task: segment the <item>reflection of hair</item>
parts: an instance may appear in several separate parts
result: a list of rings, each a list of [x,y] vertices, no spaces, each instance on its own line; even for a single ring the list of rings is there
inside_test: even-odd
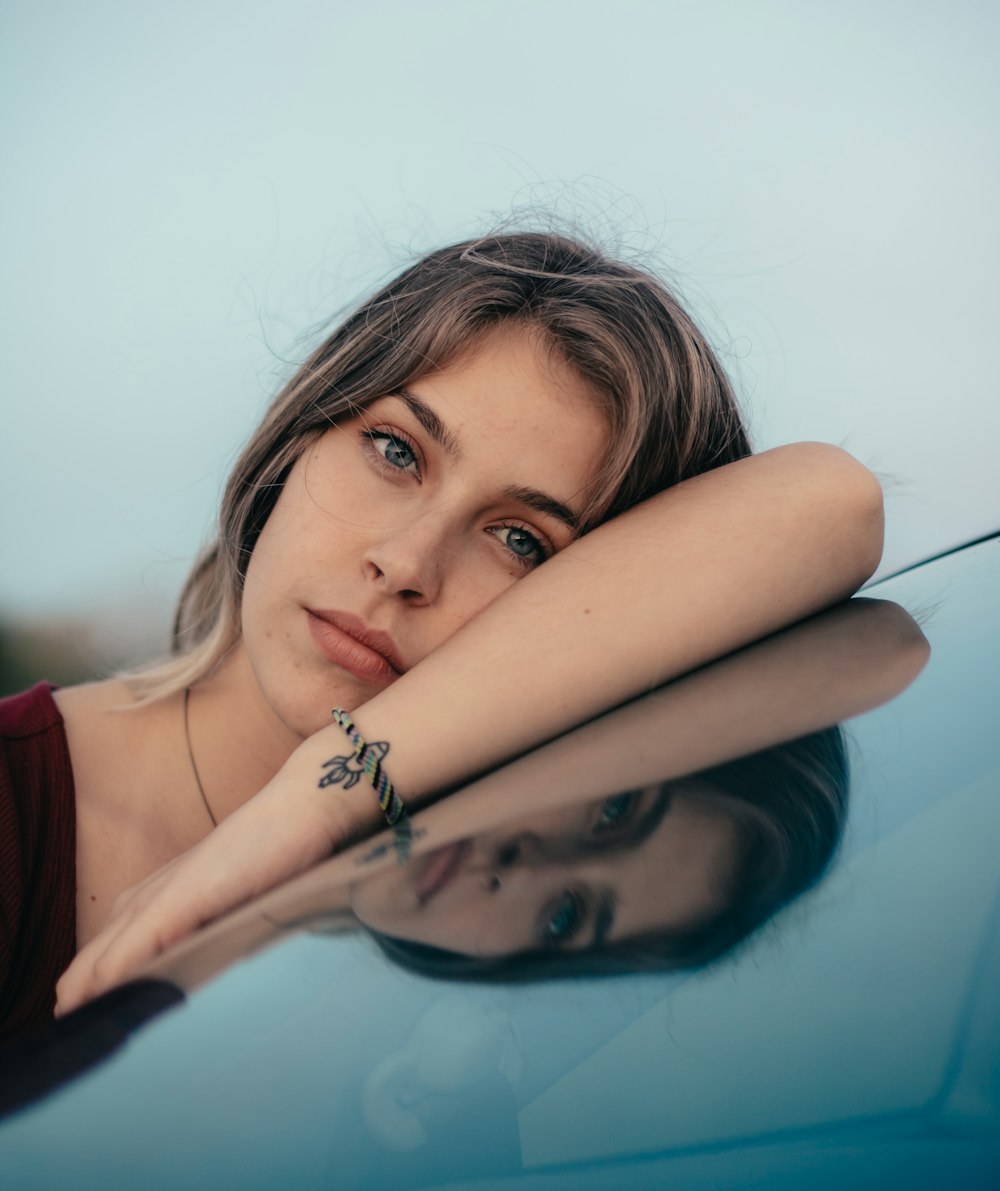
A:
[[[686,929],[657,932],[586,950],[546,950],[489,958],[469,956],[370,932],[388,957],[409,970],[434,977],[494,981],[526,981],[572,975],[602,975],[647,970],[691,969],[708,965],[744,941],[783,907],[817,883],[829,867],[842,833],[848,799],[848,765],[842,731],[837,726],[704,771],[677,784],[686,796],[725,811],[736,827],[737,855],[731,871],[722,877],[724,908]]]
[[[609,423],[608,454],[589,494],[583,529],[677,482],[748,454],[749,445],[729,382],[707,342],[674,296],[653,276],[563,236],[538,233],[497,234],[431,252],[367,301],[318,347],[278,395],[237,462],[223,495],[217,540],[200,556],[183,589],[175,623],[173,660],[133,677],[135,692],[146,700],[167,695],[206,677],[238,640],[240,594],[249,557],[292,465],[314,439],[342,417],[454,361],[485,333],[503,324],[531,325],[588,384]]]

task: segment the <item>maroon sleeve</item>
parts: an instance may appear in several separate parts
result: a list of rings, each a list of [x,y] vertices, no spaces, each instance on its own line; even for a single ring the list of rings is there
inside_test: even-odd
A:
[[[72,772],[63,721],[47,684],[40,684],[26,693],[0,700],[0,1037],[52,1019],[55,983],[76,952],[75,802]]]

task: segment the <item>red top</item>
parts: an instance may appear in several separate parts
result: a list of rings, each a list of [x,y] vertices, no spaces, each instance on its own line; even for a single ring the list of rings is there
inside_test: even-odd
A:
[[[76,951],[76,830],[74,784],[64,724],[48,684],[41,683],[25,693],[0,700],[0,1036],[51,1020],[55,1002],[54,985]]]

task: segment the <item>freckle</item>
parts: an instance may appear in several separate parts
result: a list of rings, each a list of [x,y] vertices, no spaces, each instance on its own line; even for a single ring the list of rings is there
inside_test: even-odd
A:
[[[586,608],[583,611],[584,614],[590,614],[591,610],[592,609]]]
[[[89,895],[92,902],[94,902],[98,899],[96,899],[96,895]]]

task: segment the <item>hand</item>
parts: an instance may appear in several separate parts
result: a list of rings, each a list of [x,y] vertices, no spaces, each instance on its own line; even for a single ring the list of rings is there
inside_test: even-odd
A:
[[[340,791],[333,797],[318,796],[314,781],[305,784],[290,761],[270,784],[202,841],[123,894],[115,902],[105,927],[78,955],[57,984],[57,1017],[137,974],[148,963],[185,935],[328,855],[348,837],[348,819],[339,813],[338,801],[346,792]]]

